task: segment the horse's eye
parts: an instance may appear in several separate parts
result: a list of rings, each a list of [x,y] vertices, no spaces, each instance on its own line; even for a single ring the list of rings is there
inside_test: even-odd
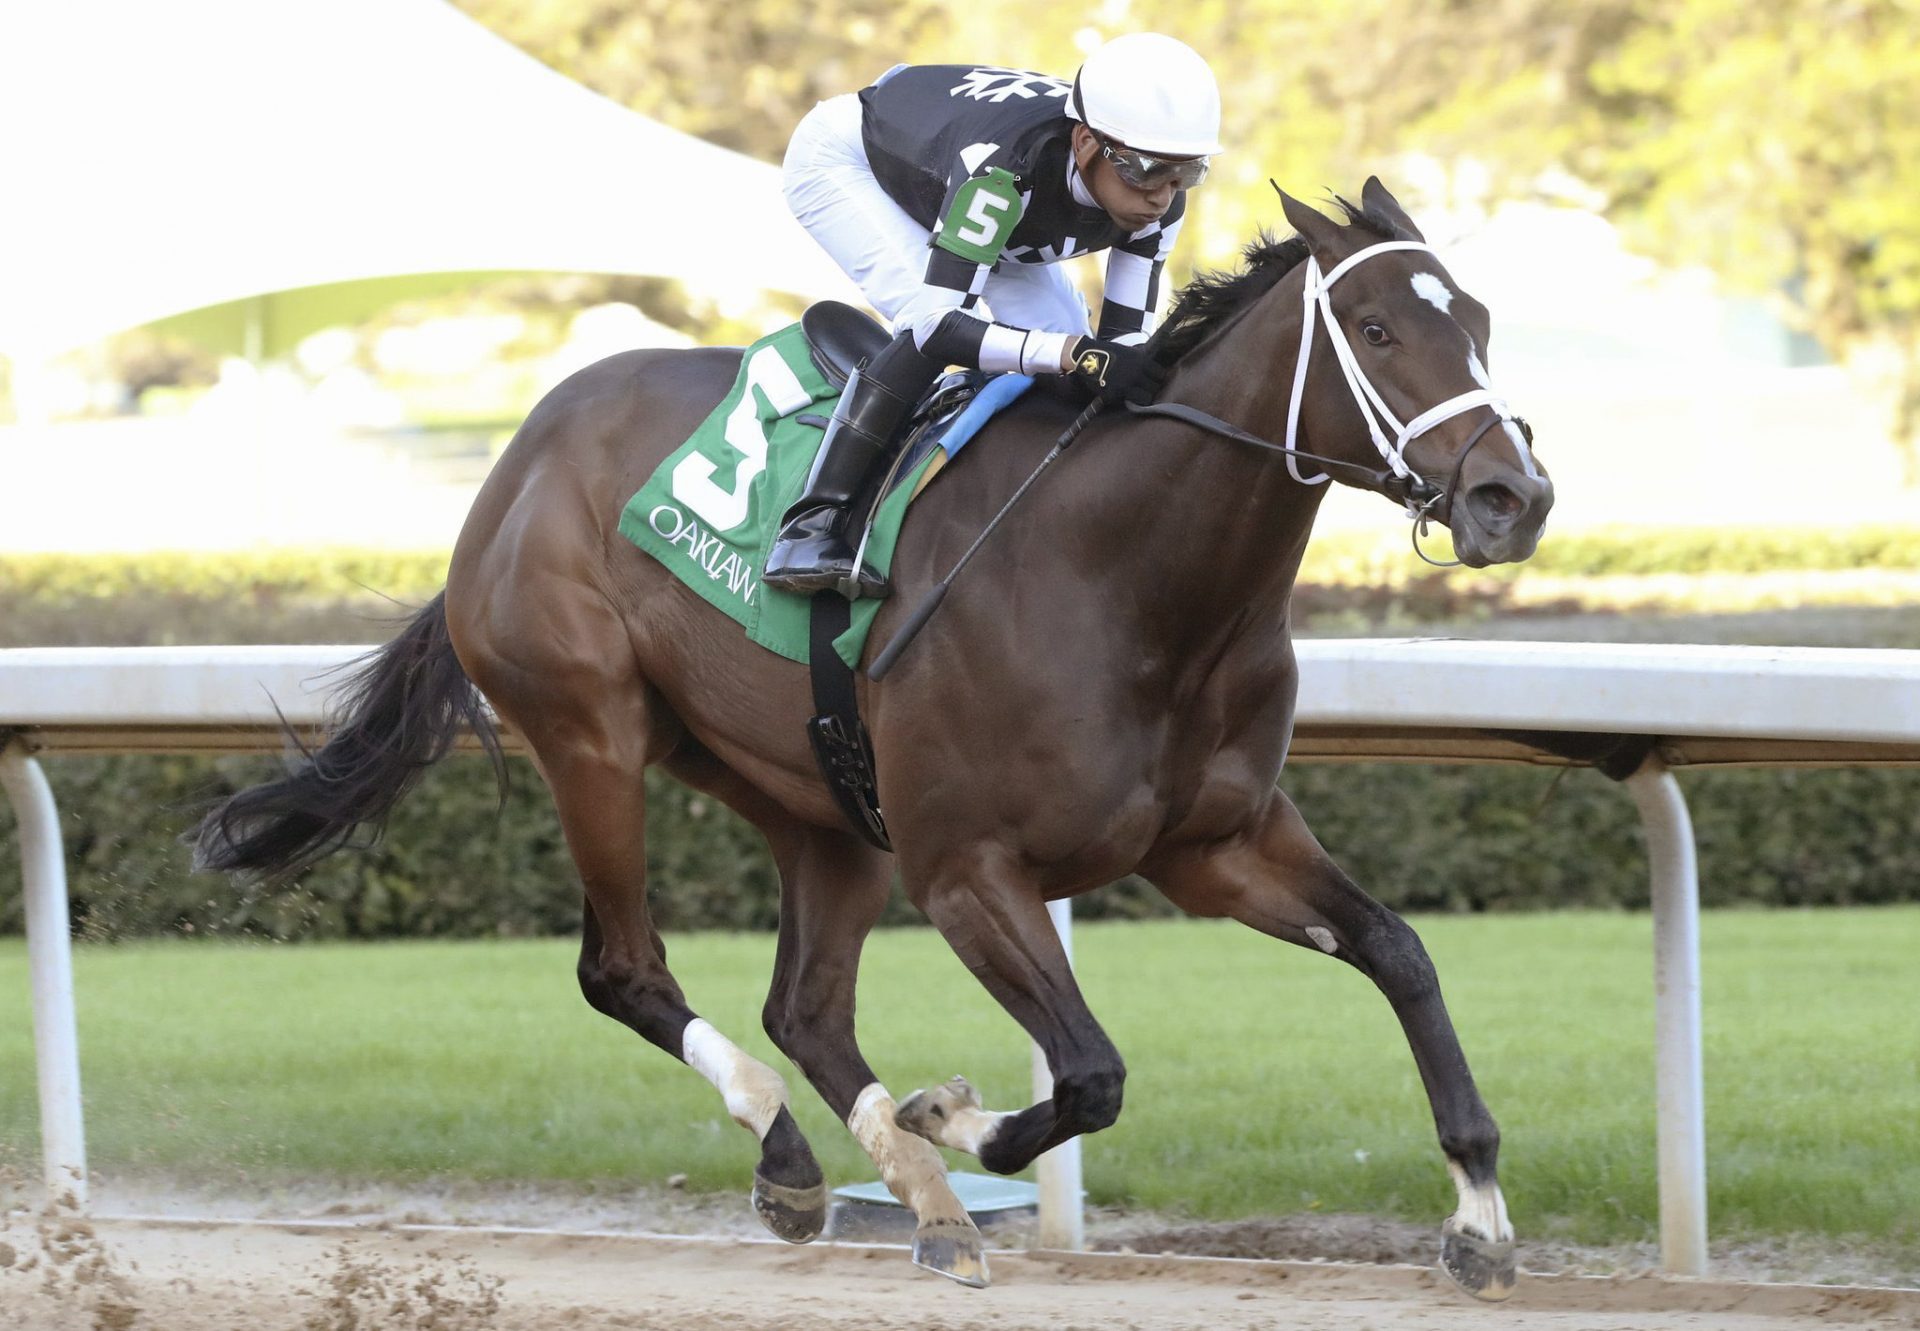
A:
[[[1368,343],[1375,346],[1386,346],[1392,339],[1385,328],[1377,323],[1368,323],[1362,329],[1363,335]]]

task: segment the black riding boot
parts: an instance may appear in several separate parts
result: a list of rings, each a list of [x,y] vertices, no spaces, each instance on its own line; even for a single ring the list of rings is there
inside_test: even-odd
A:
[[[779,535],[769,553],[762,580],[777,589],[804,594],[831,589],[847,592],[854,582],[854,514],[864,514],[874,489],[898,450],[900,429],[941,366],[919,353],[911,334],[902,334],[865,366],[853,372],[839,400],[801,497],[784,514]],[[860,567],[856,595],[877,599],[888,595],[887,579],[869,566]]]

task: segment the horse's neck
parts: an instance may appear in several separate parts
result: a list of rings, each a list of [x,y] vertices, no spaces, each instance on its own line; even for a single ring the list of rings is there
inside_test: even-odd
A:
[[[1128,445],[1101,479],[1102,495],[1085,510],[1125,544],[1118,557],[1130,598],[1165,624],[1168,632],[1198,647],[1224,633],[1272,624],[1284,614],[1324,487],[1294,481],[1279,454],[1157,418],[1141,418],[1128,428]],[[1300,328],[1298,324],[1298,282],[1283,279],[1291,298],[1277,288],[1178,367],[1161,399],[1189,405],[1266,439],[1283,437]]]

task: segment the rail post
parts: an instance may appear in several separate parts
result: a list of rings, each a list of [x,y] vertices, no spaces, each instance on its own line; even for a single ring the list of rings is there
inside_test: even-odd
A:
[[[45,1184],[54,1198],[69,1197],[83,1205],[88,1197],[66,876],[57,809],[43,771],[17,740],[0,733],[0,783],[18,817],[29,955]]]
[[[1076,1136],[1040,1156],[1036,1164],[1038,1195],[1039,1244],[1042,1248],[1077,1251],[1085,1247],[1084,1228],[1081,1139]],[[1036,1104],[1052,1096],[1052,1077],[1043,1053],[1037,1044],[1032,1047],[1032,1087]],[[1049,913],[1071,964],[1072,957],[1071,901],[1059,900],[1048,903]]]
[[[1657,752],[1650,753],[1625,783],[1638,805],[1650,861],[1656,1015],[1657,1152],[1662,1266],[1675,1273],[1701,1276],[1707,1271],[1707,1210],[1699,958],[1699,890],[1694,838],[1689,812],[1680,786]]]

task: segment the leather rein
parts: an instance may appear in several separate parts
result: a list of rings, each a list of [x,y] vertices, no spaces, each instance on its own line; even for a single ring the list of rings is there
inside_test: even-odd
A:
[[[1411,469],[1399,475],[1386,468],[1369,467],[1346,459],[1332,458],[1268,440],[1190,406],[1177,403],[1127,404],[1125,409],[1133,415],[1166,417],[1221,438],[1317,463],[1321,466],[1341,468],[1360,482],[1402,504],[1414,524],[1412,536],[1414,551],[1425,561],[1437,567],[1456,567],[1461,561],[1435,561],[1419,545],[1441,502],[1458,489],[1459,477],[1469,454],[1495,426],[1511,418],[1531,444],[1532,429],[1523,418],[1495,416],[1476,430],[1457,457],[1446,486],[1437,486]]]
[[[1130,413],[1171,418],[1214,435],[1285,454],[1290,474],[1303,485],[1321,484],[1331,478],[1325,468],[1342,468],[1368,486],[1400,502],[1413,523],[1412,546],[1421,559],[1438,567],[1458,566],[1459,561],[1435,561],[1420,548],[1420,540],[1439,506],[1456,492],[1466,458],[1496,425],[1514,422],[1528,447],[1532,441],[1532,428],[1488,388],[1475,389],[1448,399],[1402,424],[1365,373],[1332,311],[1329,292],[1336,281],[1361,263],[1380,254],[1398,251],[1438,252],[1420,241],[1384,241],[1358,250],[1324,274],[1313,255],[1305,260],[1301,338],[1290,396],[1285,444],[1269,441],[1195,408],[1178,403],[1126,404]],[[1386,468],[1377,468],[1309,452],[1298,447],[1300,415],[1316,322],[1324,322],[1329,341],[1351,393]],[[1408,443],[1455,416],[1483,407],[1494,412],[1458,454],[1446,486],[1437,486],[1411,469],[1403,457]],[[1301,458],[1319,464],[1323,469],[1318,475],[1304,475],[1298,466]]]
[[[1454,396],[1402,424],[1365,374],[1332,311],[1328,291],[1334,283],[1357,264],[1382,253],[1405,250],[1437,253],[1421,241],[1384,241],[1357,251],[1324,275],[1313,255],[1306,258],[1301,345],[1297,355],[1284,445],[1267,440],[1193,407],[1178,403],[1126,404],[1129,413],[1170,418],[1219,437],[1286,454],[1289,472],[1303,486],[1327,482],[1332,474],[1302,475],[1299,460],[1345,469],[1402,504],[1411,520],[1412,549],[1422,560],[1437,567],[1457,567],[1461,561],[1436,561],[1419,545],[1437,508],[1457,489],[1466,458],[1496,425],[1514,422],[1530,447],[1532,433],[1525,421],[1512,415],[1505,402],[1485,387]],[[1386,467],[1378,468],[1308,452],[1297,447],[1299,419],[1316,322],[1324,318],[1328,336],[1350,390]],[[907,646],[937,610],[955,580],[1010,511],[1101,411],[1104,400],[1096,398],[1081,412],[948,572],[904,621],[867,670],[870,680],[884,679]],[[1452,417],[1481,408],[1489,408],[1494,416],[1476,431],[1456,459],[1446,487],[1437,486],[1411,469],[1403,459],[1406,445]]]

